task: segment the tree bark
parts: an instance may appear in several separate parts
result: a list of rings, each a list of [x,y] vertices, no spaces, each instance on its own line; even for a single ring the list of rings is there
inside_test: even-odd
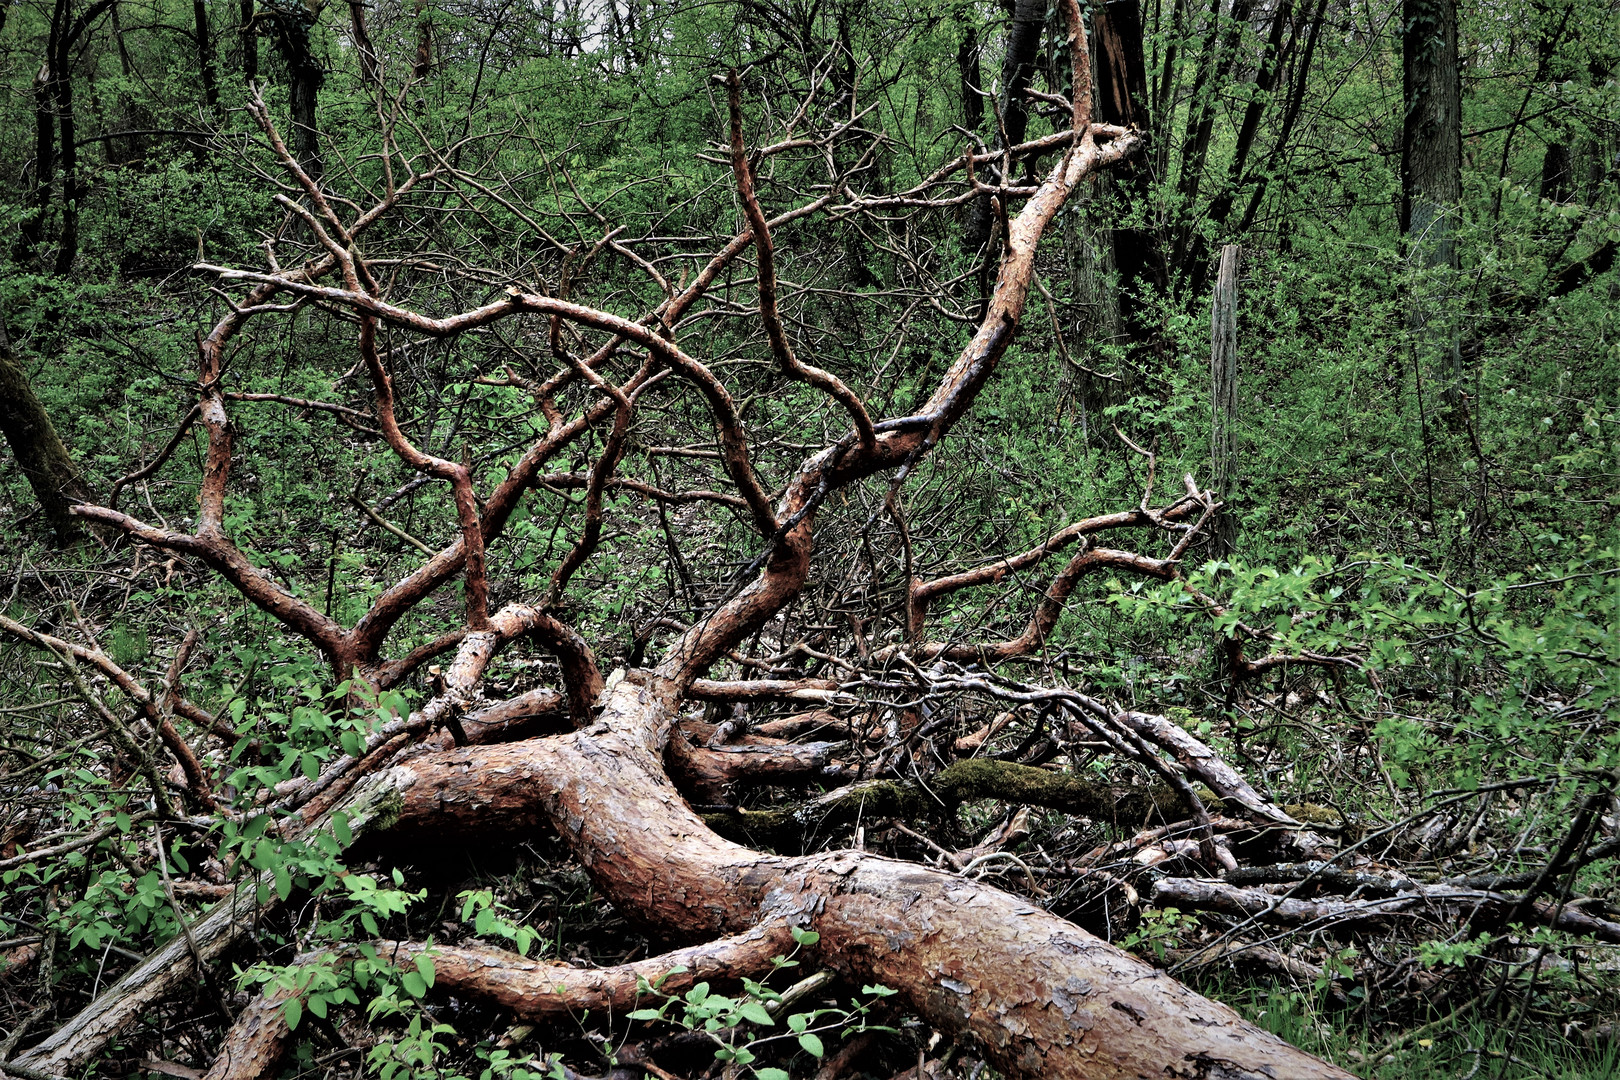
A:
[[[852,851],[791,858],[765,855],[720,839],[682,801],[645,736],[670,728],[678,717],[678,685],[650,675],[614,687],[596,726],[573,735],[501,747],[460,749],[419,759],[393,770],[402,800],[400,829],[487,833],[493,827],[528,829],[548,819],[576,852],[606,897],[651,927],[698,939],[742,932],[781,919],[821,933],[816,958],[848,978],[879,982],[899,990],[909,1006],[939,1028],[971,1033],[997,1067],[1017,1077],[1088,1078],[1157,1076],[1347,1078],[1351,1075],[1301,1052],[1083,930],[1000,890],[941,871]]]
[[[41,505],[59,544],[69,544],[83,537],[83,525],[68,512],[74,502],[92,501],[94,497],[57,433],[48,415],[32,389],[31,382],[0,328],[0,429]]]
[[[1408,242],[1408,261],[1417,278],[1407,306],[1407,325],[1421,354],[1415,362],[1425,366],[1448,402],[1455,403],[1461,378],[1461,350],[1456,330],[1446,325],[1448,274],[1459,266],[1453,234],[1461,200],[1461,110],[1456,0],[1404,0],[1402,41],[1404,98],[1401,225]]]
[[[194,34],[205,108],[208,115],[213,116],[219,104],[219,88],[214,56],[213,41],[210,29],[206,0],[193,0]]]
[[[240,56],[240,71],[243,82],[250,85],[257,80],[259,72],[258,57],[258,35],[254,0],[239,0],[238,9],[238,25]]]
[[[1023,142],[1028,123],[1028,107],[1025,97],[1035,70],[1035,65],[1045,24],[1046,0],[1016,0],[1006,39],[1006,48],[1001,76],[1002,91],[997,102],[1001,121],[993,139],[993,145],[997,150]],[[991,196],[986,192],[971,203],[965,245],[970,252],[984,247],[991,235]],[[1011,183],[1012,177],[999,177],[1002,182]]]
[[[1230,244],[1222,247],[1212,301],[1211,398],[1211,487],[1229,507],[1234,496],[1233,485],[1236,462],[1236,427],[1238,360],[1237,331],[1237,289],[1240,247]],[[1235,548],[1236,520],[1230,509],[1225,509],[1217,515],[1210,553],[1218,558],[1230,554]]]
[[[1452,222],[1461,199],[1461,114],[1456,0],[1404,0],[1403,55],[1404,111],[1401,172],[1402,178],[1401,223],[1417,262],[1426,267],[1457,267]]]
[[[1097,75],[1096,109],[1098,122],[1136,128],[1145,132],[1153,128],[1149,104],[1140,0],[1110,0],[1093,14]],[[1148,298],[1152,290],[1165,285],[1166,267],[1159,235],[1148,223],[1111,230],[1112,265],[1118,279],[1113,294],[1102,310],[1115,318],[1128,339],[1137,343],[1152,339],[1155,331]],[[1098,180],[1123,203],[1121,216],[1145,213],[1152,186],[1152,153],[1137,156]]]
[[[288,70],[291,116],[294,132],[294,147],[298,163],[310,177],[318,182],[323,170],[317,114],[319,92],[324,82],[324,71],[312,51],[310,36],[317,17],[300,3],[286,8],[277,6],[270,9],[275,43]]]
[[[957,52],[957,61],[962,97],[964,126],[971,131],[978,131],[984,121],[984,100],[981,92],[982,80],[980,65],[980,45],[977,28],[970,23],[965,29],[963,38]]]

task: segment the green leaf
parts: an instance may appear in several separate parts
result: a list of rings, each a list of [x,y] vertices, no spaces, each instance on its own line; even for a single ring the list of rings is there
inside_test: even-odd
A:
[[[801,1013],[796,1013],[790,1015],[787,1019],[787,1023],[790,1030],[794,1033],[801,1033],[807,1029],[810,1017],[809,1014]]]
[[[311,995],[307,1002],[309,1011],[318,1018],[325,1018],[327,1014],[328,1004],[327,998],[321,995]]]
[[[415,960],[415,966],[427,987],[433,986],[435,978],[435,966],[432,958],[422,955],[418,955]]]
[[[287,867],[283,865],[277,865],[273,871],[276,892],[279,898],[284,901],[288,898],[292,889],[292,879]]]
[[[771,1067],[755,1069],[755,1074],[758,1080],[790,1080],[790,1075],[787,1071],[777,1068]]]
[[[348,815],[342,812],[338,812],[333,815],[332,821],[334,834],[342,845],[347,846],[352,843],[353,837]]]
[[[401,980],[401,985],[410,995],[416,998],[424,998],[427,988],[426,983],[416,971],[405,973]]]
[[[791,932],[794,939],[800,946],[810,946],[816,944],[819,940],[820,936],[818,932],[806,930],[798,927],[792,927]]]
[[[284,1008],[284,1016],[289,1030],[296,1030],[303,1014],[303,1007],[300,999],[294,998],[287,1002]]]
[[[634,1021],[647,1021],[662,1019],[662,1011],[658,1009],[644,1008],[633,1011],[628,1014],[628,1018]]]
[[[818,1059],[824,1055],[824,1047],[821,1039],[813,1033],[806,1032],[800,1035],[798,1041],[803,1049]]]
[[[742,1017],[754,1023],[767,1026],[774,1025],[774,1020],[760,1003],[753,1001],[744,1001],[737,1011]]]

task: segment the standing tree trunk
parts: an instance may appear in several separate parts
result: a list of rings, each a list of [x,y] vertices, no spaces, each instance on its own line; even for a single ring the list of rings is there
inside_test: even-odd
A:
[[[1461,367],[1460,347],[1455,331],[1445,325],[1445,271],[1458,269],[1458,258],[1453,236],[1461,195],[1461,115],[1457,12],[1455,0],[1405,0],[1403,36],[1404,115],[1401,168],[1402,184],[1401,227],[1407,238],[1409,265],[1421,274],[1407,308],[1407,323],[1422,354],[1416,362],[1427,364],[1449,400],[1455,400]],[[1440,271],[1437,291],[1430,276],[1421,271]]]
[[[78,250],[79,202],[89,191],[78,175],[77,138],[73,104],[72,66],[75,46],[94,21],[113,6],[114,0],[98,0],[76,18],[72,17],[70,0],[57,0],[53,12],[43,61],[33,81],[35,120],[35,180],[29,191],[13,259],[24,264],[38,255],[58,168],[61,174],[63,219],[53,271],[63,276],[71,270]]]
[[[59,544],[66,545],[83,538],[83,525],[68,510],[74,502],[93,501],[93,496],[33,390],[29,379],[0,327],[0,429],[41,505]]]
[[[1222,558],[1235,549],[1236,521],[1231,509],[1235,468],[1238,364],[1237,339],[1237,288],[1240,253],[1239,245],[1229,244],[1222,247],[1212,301],[1211,396],[1211,488],[1227,505],[1216,518],[1211,545],[1213,555]]]
[[[375,90],[380,84],[375,49],[366,25],[363,0],[350,0],[351,29],[358,57],[362,81],[366,87]]]
[[[957,53],[957,62],[961,86],[964,126],[971,131],[978,131],[984,120],[984,104],[981,92],[980,45],[977,28],[970,23],[967,27]]]
[[[239,0],[238,12],[239,24],[240,71],[243,82],[250,85],[258,78],[258,41],[255,6],[254,0]]]
[[[300,165],[312,179],[319,181],[323,171],[317,115],[318,95],[324,81],[324,70],[313,54],[310,36],[317,16],[300,0],[281,0],[270,7],[274,41],[288,71],[291,121],[294,129],[294,149]]]
[[[206,0],[193,0],[194,34],[205,107],[208,116],[214,116],[219,104],[219,88],[208,16]]]
[[[1008,30],[1001,80],[1002,90],[997,102],[1001,120],[992,144],[998,149],[1019,144],[1024,140],[1028,122],[1028,105],[1025,97],[1035,70],[1035,65],[1045,25],[1046,0],[1017,0]],[[983,194],[971,204],[965,240],[968,251],[978,251],[989,241],[991,232],[991,196]],[[1012,177],[1000,177],[993,169],[994,177],[1010,183]]]
[[[1151,124],[1140,0],[1109,0],[1092,16],[1096,55],[1096,120],[1149,132]],[[1118,325],[1130,341],[1143,342],[1153,337],[1152,317],[1146,299],[1151,289],[1164,285],[1165,267],[1163,252],[1156,232],[1145,223],[1111,230],[1113,266],[1118,278],[1111,304]],[[1118,216],[1138,217],[1133,211],[1145,209],[1152,190],[1152,153],[1136,157],[1097,181],[1113,189],[1126,205]]]

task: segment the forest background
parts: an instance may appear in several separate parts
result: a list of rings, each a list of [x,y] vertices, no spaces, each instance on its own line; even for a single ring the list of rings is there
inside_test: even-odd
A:
[[[943,824],[912,808],[774,832],[750,818],[836,790],[825,751],[805,776],[687,793],[715,827],[782,852],[851,846],[972,871],[1132,950],[1295,1043],[1366,1076],[1608,1076],[1620,1067],[1620,858],[1620,413],[1620,10],[1612,1],[1114,0],[1087,8],[1098,121],[1139,130],[1142,149],[1079,189],[1047,232],[1017,340],[977,405],[913,478],[902,517],[884,480],[825,506],[813,600],[721,666],[728,677],[840,678],[825,718],[903,716],[871,753],[899,784],[982,759],[1157,796],[1158,768],[1060,733],[1039,710],[960,685],[946,724],[924,721],[851,672],[908,639],[907,583],[1031,549],[1075,521],[1210,488],[1222,504],[1176,558],[1176,578],[1112,568],[1075,589],[1033,656],[945,660],[1088,693],[1180,724],[1349,858],[1330,871],[1232,866],[1223,880],[1350,906],[1295,915],[1183,884],[1221,875],[1198,844],[1047,794],[964,787]],[[489,942],[608,965],[659,937],[615,911],[552,840],[457,849],[388,876],[388,859],[272,843],[244,809],[364,748],[352,695],[299,636],[242,597],[198,553],[130,544],[74,504],[116,505],[166,530],[192,527],[211,461],[198,403],[198,343],[242,297],[217,270],[318,256],[289,162],[356,211],[395,138],[447,175],[390,219],[385,267],[426,311],[469,311],[513,281],[638,316],[748,223],[733,180],[726,72],[737,71],[750,144],[799,125],[818,133],[760,182],[769,215],[813,198],[824,166],[856,209],[778,228],[784,318],[801,353],[856,388],[875,416],[910,416],[987,309],[1009,201],[1035,190],[1001,150],[1066,131],[1072,82],[1061,8],[1038,2],[498,0],[19,0],[0,9],[0,388],[7,446],[0,483],[6,629],[0,667],[0,1061],[16,1056],[181,932],[250,863],[287,905],[206,978],[76,1067],[100,1075],[210,1067],[231,1019],[265,985],[297,1037],[286,1070],[482,1076],[601,1071],[626,1022],[594,1016],[536,1031],[495,1006],[434,995],[432,962],[402,977],[386,963],[309,964],[310,951],[377,936]],[[414,476],[382,440],[344,306],[310,300],[264,317],[234,345],[227,377],[238,463],[222,526],[279,587],[351,626],[398,575],[459,536],[451,486]],[[761,565],[737,496],[656,498],[730,483],[708,423],[683,404],[637,415],[627,453],[644,488],[608,488],[597,556],[554,597],[608,669],[641,668],[657,642],[698,622]],[[547,422],[524,388],[563,348],[542,319],[516,331],[400,340],[389,354],[412,438],[497,480]],[[736,379],[740,414],[770,461],[797,460],[841,431],[837,405],[786,391],[751,315],[756,271],[739,262],[683,337]],[[795,1014],[860,1044],[846,1071],[975,1076],[975,1044],[943,1039],[876,988],[831,981],[808,989],[828,1012]],[[489,556],[489,609],[546,594],[594,458],[584,450],[513,518]],[[955,640],[1016,635],[1049,582],[1034,571],[937,605]],[[830,1048],[737,1035],[775,991],[756,983],[728,1003],[729,1069],[833,1075]],[[1007,193],[860,210],[868,192],[913,190],[972,146]],[[195,751],[188,763],[104,668],[81,676],[64,639],[204,711],[165,719]],[[514,694],[558,672],[549,653],[509,650],[488,679]],[[368,707],[401,717],[442,691],[444,673],[425,667]],[[433,642],[458,600],[447,587],[395,631],[407,648]],[[1511,898],[1377,908],[1415,883]],[[745,714],[756,727],[803,711],[781,700]],[[702,1029],[701,999],[667,1018]]]

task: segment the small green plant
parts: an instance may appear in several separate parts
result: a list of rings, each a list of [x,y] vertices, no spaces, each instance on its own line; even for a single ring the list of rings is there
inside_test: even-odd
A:
[[[464,890],[456,896],[462,903],[460,918],[463,922],[472,921],[475,933],[482,937],[493,935],[509,941],[518,953],[526,957],[534,943],[541,938],[539,932],[527,926],[514,923],[501,913],[512,910],[505,905],[495,900],[492,890]]]
[[[1196,917],[1181,913],[1175,906],[1161,909],[1149,908],[1142,910],[1140,924],[1122,939],[1121,946],[1128,950],[1140,949],[1144,946],[1160,959],[1164,958],[1166,948],[1179,947],[1183,934],[1197,925]]]
[[[769,1035],[754,1034],[751,1029],[774,1027],[786,998],[760,981],[743,978],[743,993],[738,996],[715,994],[707,982],[699,982],[681,995],[666,993],[662,988],[668,979],[687,970],[678,966],[654,982],[640,981],[641,992],[664,999],[657,1007],[641,1008],[629,1014],[631,1020],[669,1023],[689,1031],[704,1031],[716,1042],[716,1061],[751,1068],[758,1080],[789,1080],[788,1072],[780,1068],[755,1065],[761,1047],[793,1039],[801,1050],[820,1060],[825,1053],[824,1034],[841,1029],[840,1039],[862,1031],[890,1031],[894,1029],[870,1023],[870,1013],[877,1002],[898,992],[880,985],[865,985],[861,991],[867,1000],[854,1000],[848,1008],[824,1008],[792,1013],[783,1017],[787,1032]],[[796,946],[792,955],[773,958],[773,973],[799,966],[793,955],[819,941],[819,933],[795,927],[792,931]]]

